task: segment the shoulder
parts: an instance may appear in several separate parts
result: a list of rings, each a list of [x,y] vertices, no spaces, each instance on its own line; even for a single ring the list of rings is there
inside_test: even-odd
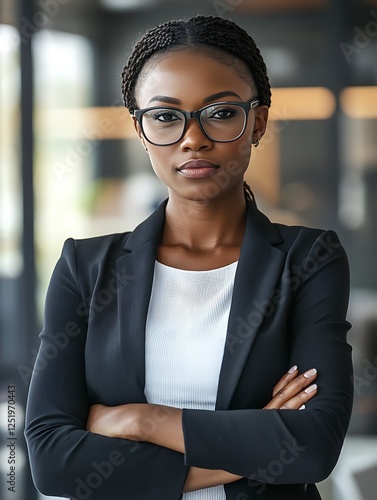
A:
[[[257,237],[278,248],[286,254],[304,255],[311,252],[314,248],[319,247],[327,250],[332,254],[337,249],[344,251],[337,234],[334,230],[321,228],[315,228],[302,225],[289,225],[273,222],[262,212],[254,207],[250,207],[250,222],[251,230],[248,232],[251,237]]]
[[[117,260],[126,253],[124,247],[131,232],[126,232],[81,239],[68,238],[64,243],[60,257],[55,266],[49,286],[59,283],[70,284],[74,283],[81,291],[82,296],[90,296],[95,286],[106,287],[110,279],[114,279],[117,274]]]
[[[116,233],[81,239],[69,238],[64,242],[63,249],[63,255],[66,253],[74,253],[78,256],[88,260],[104,257],[110,254],[115,255],[124,253],[124,248],[131,232],[125,232],[123,233]]]
[[[279,246],[283,249],[290,250],[299,247],[303,249],[311,246],[313,242],[323,235],[327,232],[334,233],[333,231],[329,231],[321,228],[315,228],[304,226],[294,225],[296,226],[290,226],[278,223],[271,223],[279,234],[281,238],[281,242]]]
[[[128,232],[108,234],[84,239],[75,239],[71,238],[66,241],[70,241],[74,246],[77,253],[87,258],[92,257],[99,257],[111,254],[116,255],[124,254],[124,248],[129,237],[132,232]]]
[[[131,232],[117,233],[81,239],[68,238],[64,243],[60,259],[60,262],[66,263],[73,272],[81,274],[88,272],[97,272],[105,267],[114,267],[117,259],[121,256],[125,254],[124,248]]]
[[[276,231],[278,231],[281,237],[281,242],[277,247],[286,254],[285,265],[285,271],[295,275],[304,281],[315,276],[327,276],[327,278],[320,278],[329,280],[331,276],[335,279],[340,280],[344,283],[344,287],[349,286],[349,264],[346,252],[336,232],[329,229],[312,228],[304,226],[287,226],[280,224],[274,224]]]
[[[258,218],[259,235],[267,235],[271,244],[286,254],[286,262],[288,265],[298,261],[302,263],[306,259],[315,259],[319,262],[327,262],[333,258],[340,258],[347,262],[347,256],[337,233],[333,229],[315,228],[302,225],[288,225],[272,222],[263,214],[259,211]]]
[[[312,253],[321,249],[329,254],[338,253],[339,251],[344,252],[344,250],[338,235],[335,231],[330,229],[314,228],[303,226],[288,226],[281,224],[273,224],[275,228],[280,235],[282,240],[279,246],[288,253],[292,252],[303,255],[304,254]]]

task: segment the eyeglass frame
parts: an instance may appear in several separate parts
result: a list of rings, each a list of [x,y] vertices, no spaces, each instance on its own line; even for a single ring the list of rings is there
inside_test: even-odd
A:
[[[212,141],[222,143],[232,142],[239,139],[244,133],[246,129],[248,120],[249,111],[255,108],[259,105],[260,101],[259,99],[255,99],[246,102],[238,101],[222,101],[209,104],[197,110],[192,111],[182,110],[182,109],[170,106],[156,106],[135,110],[132,116],[136,119],[139,124],[145,140],[151,144],[157,146],[168,146],[173,145],[181,141],[187,130],[189,120],[193,118],[197,120],[201,130],[206,137]],[[203,126],[200,119],[203,111],[207,108],[219,105],[237,105],[243,109],[245,113],[245,120],[243,129],[237,137],[229,140],[218,140],[214,139],[208,135]],[[158,144],[148,139],[148,138],[144,131],[142,120],[144,113],[157,109],[163,109],[177,111],[181,112],[184,117],[185,121],[181,136],[176,141],[165,144]]]

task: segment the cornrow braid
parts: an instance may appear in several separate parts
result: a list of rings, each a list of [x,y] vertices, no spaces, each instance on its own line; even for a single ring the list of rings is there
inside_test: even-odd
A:
[[[255,206],[257,206],[254,194],[250,187],[246,181],[243,182],[244,195],[246,200],[255,204]]]
[[[146,62],[155,54],[171,51],[183,46],[199,47],[203,46],[227,53],[244,62],[250,73],[257,91],[260,104],[270,106],[271,102],[271,89],[266,67],[260,51],[252,37],[244,30],[232,21],[214,16],[196,16],[186,21],[180,20],[174,20],[163,23],[149,30],[145,34],[135,46],[127,62],[122,71],[122,91],[125,104],[131,114],[138,108],[135,95],[135,89],[138,78]]]
[[[226,63],[232,62],[239,71],[239,61],[243,62],[249,72],[246,76],[255,87],[260,104],[270,107],[271,103],[271,89],[266,66],[259,49],[251,36],[244,30],[232,21],[220,17],[199,15],[188,20],[172,20],[161,24],[149,30],[145,34],[135,46],[127,62],[122,71],[122,92],[125,105],[132,114],[138,107],[135,94],[136,85],[146,63],[153,56],[187,47],[195,47],[211,51],[216,58],[223,58]],[[254,196],[249,186],[245,183],[244,187],[246,199],[255,202]]]

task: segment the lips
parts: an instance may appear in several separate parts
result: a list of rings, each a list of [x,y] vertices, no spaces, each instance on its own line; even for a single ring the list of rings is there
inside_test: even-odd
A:
[[[207,177],[213,174],[219,167],[219,166],[207,160],[201,159],[197,159],[195,160],[190,160],[184,163],[178,167],[178,171],[183,175],[187,177],[194,178],[202,178]]]

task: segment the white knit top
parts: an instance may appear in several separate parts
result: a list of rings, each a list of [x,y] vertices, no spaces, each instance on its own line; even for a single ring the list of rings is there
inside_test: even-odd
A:
[[[146,339],[145,352],[146,372],[145,395],[149,403],[161,404],[181,408],[214,410],[216,401],[219,376],[223,354],[237,262],[217,269],[205,271],[191,271],[172,268],[156,261],[151,295],[146,326]],[[222,500],[226,498],[223,486],[219,486],[183,494],[183,500]]]

